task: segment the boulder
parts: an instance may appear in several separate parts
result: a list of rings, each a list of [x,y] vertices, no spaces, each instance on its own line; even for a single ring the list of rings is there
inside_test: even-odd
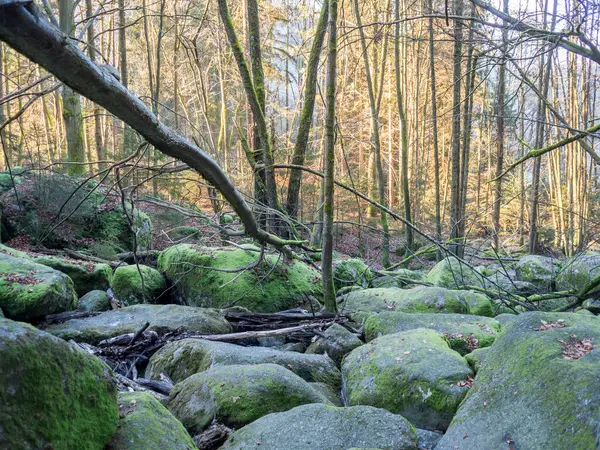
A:
[[[417,428],[418,444],[418,450],[434,450],[437,444],[442,437],[443,433],[435,431],[426,430]]]
[[[340,260],[334,262],[334,267],[333,271],[334,283],[336,290],[350,286],[357,286],[365,288],[368,288],[373,280],[374,276],[372,271],[368,265],[363,260],[355,258],[350,259]]]
[[[105,259],[113,259],[118,252],[133,250],[134,234],[137,238],[138,249],[143,250],[149,248],[152,232],[152,225],[148,216],[137,208],[132,211],[130,207],[127,214],[134,219],[134,231],[122,209],[120,196],[111,192],[112,187],[99,185],[95,182],[60,174],[36,171],[21,174],[16,189],[19,201],[15,198],[15,189],[8,189],[0,194],[2,240],[7,241],[16,237],[25,236],[35,244],[51,248],[74,248],[83,249]]]
[[[345,397],[350,405],[369,405],[386,409],[407,418],[410,422],[419,427],[428,429],[443,430],[447,428],[460,403],[467,392],[473,373],[465,359],[450,348],[441,334],[429,329],[416,329],[381,337],[352,351],[344,360],[342,368],[345,391]]]
[[[308,384],[312,387],[326,397],[328,401],[332,404],[336,406],[343,406],[339,391],[335,391],[331,386],[324,383],[318,382],[313,382]]]
[[[426,279],[436,286],[454,289],[462,289],[466,286],[476,286],[480,287],[485,284],[484,279],[480,271],[473,269],[462,263],[455,256],[449,256],[438,262],[430,271],[427,275]]]
[[[197,448],[192,439],[182,424],[157,400],[150,394],[142,392],[120,392],[118,398],[120,418],[117,430],[105,450],[144,450],[149,449],[172,450],[196,450]]]
[[[520,258],[516,265],[516,276],[518,280],[532,283],[538,288],[544,290],[551,290],[555,283],[556,275],[559,269],[558,261],[552,258],[536,255],[527,255]]]
[[[571,290],[579,291],[595,277],[600,275],[600,253],[586,253],[578,254],[565,261],[556,279],[556,287],[558,291]],[[600,292],[600,286],[591,291],[591,293],[596,293]]]
[[[304,354],[261,347],[248,347],[227,343],[196,339],[185,339],[180,341],[168,343],[152,356],[146,371],[146,377],[151,378],[159,378],[161,372],[165,371],[175,382],[179,382],[196,373],[202,372],[214,366],[227,365],[252,365],[268,363],[277,364],[290,370],[305,380],[311,382],[323,382],[333,387],[337,390],[340,384],[340,372],[331,359],[325,355]]]
[[[217,366],[189,377],[174,387],[169,395],[168,406],[173,413],[192,434],[199,434],[215,420],[219,423],[234,428],[239,428],[267,414],[285,411],[307,403],[330,403],[326,397],[301,378],[282,366],[274,364],[260,364],[256,365],[241,365]]]
[[[373,288],[400,288],[406,285],[402,281],[391,275],[384,275],[376,278],[371,282]]]
[[[107,311],[111,309],[111,305],[110,300],[106,292],[101,290],[92,290],[79,299],[77,309],[84,312],[100,312]]]
[[[80,297],[93,290],[101,290],[106,291],[110,286],[110,280],[112,273],[112,269],[108,264],[98,263],[47,256],[34,257],[34,262],[50,267],[63,273],[69,276],[73,281],[76,293]]]
[[[122,266],[116,269],[112,278],[112,288],[116,297],[127,305],[131,305],[145,303],[155,304],[160,302],[166,289],[166,282],[160,272],[150,267],[143,265],[131,265],[127,266]]]
[[[389,450],[417,450],[417,438],[415,429],[407,420],[386,410],[365,406],[359,406],[342,408],[320,404],[309,404],[294,408],[285,412],[267,415],[233,433],[220,450],[248,450],[252,449],[263,450],[345,450],[351,448],[377,448]]]
[[[436,450],[454,450],[458,446],[461,450],[552,449],[596,449],[600,438],[597,421],[600,416],[600,350],[596,347],[600,339],[600,318],[570,313],[551,313],[529,312],[518,315],[502,332],[487,355],[473,385]]]
[[[0,306],[7,317],[12,319],[30,321],[41,318],[46,315],[75,309],[77,298],[72,281],[67,275],[43,265],[35,263],[29,260],[8,255],[0,252]]]
[[[420,286],[411,289],[377,288],[355,291],[348,294],[341,308],[341,312],[350,313],[355,320],[360,321],[373,313],[388,311],[398,311],[410,313],[446,313],[473,314],[485,316],[493,316],[491,301],[487,296],[472,291],[450,290],[438,287]]]
[[[26,324],[5,319],[0,320],[0,448],[13,450],[38,449],[101,449],[106,445],[115,431],[118,422],[117,389],[109,368],[101,360],[62,340]]]
[[[260,258],[258,249],[222,248],[210,248],[187,244],[179,244],[171,247],[162,252],[158,260],[158,268],[174,286],[174,293],[179,302],[193,306],[226,308],[234,305],[244,307],[257,312],[275,312],[293,308],[304,302],[311,295],[320,296],[322,292],[320,274],[310,266],[298,260],[286,263],[276,255],[265,255],[257,267],[248,268]]]
[[[466,355],[465,354],[465,358],[475,373],[478,373],[484,363],[486,357],[490,350],[490,347],[482,347],[484,348],[479,348]]]
[[[306,353],[311,354],[327,354],[340,366],[343,357],[352,350],[364,344],[357,336],[339,324],[333,324],[317,339],[307,348]]]
[[[370,316],[365,323],[365,337],[368,342],[380,336],[421,328],[431,329],[443,334],[452,349],[464,355],[480,347],[487,347],[493,344],[500,330],[500,323],[490,317],[455,314],[413,314],[394,311],[389,311]]]
[[[223,313],[215,310],[174,305],[134,305],[123,308],[106,312],[90,317],[68,320],[63,323],[47,326],[46,331],[66,340],[72,339],[78,342],[84,342],[95,345],[102,340],[123,334],[136,332],[147,322],[151,323],[148,330],[160,333],[173,332],[179,330],[204,334],[226,334],[232,331],[230,324],[225,319]]]

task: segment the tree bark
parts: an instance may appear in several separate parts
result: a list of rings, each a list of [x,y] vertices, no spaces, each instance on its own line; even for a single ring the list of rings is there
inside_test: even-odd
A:
[[[433,18],[429,18],[429,46],[430,68],[431,100],[432,132],[433,153],[434,161],[434,174],[435,196],[435,218],[436,240],[441,241],[442,233],[440,195],[440,175],[439,152],[438,130],[437,111],[435,66],[434,41]],[[433,15],[433,0],[428,0],[429,13]]]
[[[324,298],[324,305],[326,309],[333,312],[337,310],[333,277],[332,259],[333,245],[334,173],[335,151],[335,115],[336,81],[337,35],[337,18],[338,0],[329,0],[328,53],[326,79],[326,106],[325,129],[325,165],[324,192],[324,214],[322,268],[322,274]]]
[[[496,127],[497,131],[496,142],[496,178],[502,173],[504,157],[504,146],[505,126],[504,117],[505,111],[504,107],[505,97],[505,78],[507,53],[508,37],[507,24],[503,20],[502,39],[502,56],[499,65],[499,74],[496,104]],[[497,178],[495,183],[493,221],[493,239],[495,248],[499,249],[500,216],[501,212],[502,190],[502,178]],[[508,0],[503,0],[503,12],[508,15]]]
[[[78,93],[66,86],[62,90],[63,112],[63,116],[65,127],[67,146],[67,153],[68,161],[78,163],[85,162],[85,150],[83,124],[83,117],[81,99]],[[74,22],[73,18],[74,10],[74,4],[72,0],[59,0],[59,22],[61,31],[68,36],[72,36],[74,29]],[[79,175],[83,174],[85,170],[85,166],[81,164],[73,164],[68,166],[67,172],[72,175]]]
[[[401,182],[400,180],[403,196],[405,217],[408,222],[412,222],[409,182],[408,169],[409,162],[408,153],[408,125],[404,105],[403,92],[400,74],[400,4],[399,0],[395,0],[395,21],[396,19],[394,44],[395,62],[396,98],[400,120],[401,130],[401,157],[402,165]],[[406,240],[406,251],[407,255],[411,252],[414,246],[413,232],[411,226],[405,226]],[[438,181],[437,188],[437,216],[439,219],[439,177],[435,179]],[[433,130],[435,134],[437,131],[437,123]],[[437,144],[437,135],[435,138]]]
[[[379,202],[383,205],[388,205],[385,197],[386,185],[386,181],[381,158],[381,144],[379,130],[379,113],[370,69],[367,45],[361,21],[359,5],[358,0],[354,0],[354,4],[358,30],[359,31],[368,88],[371,119],[371,133],[374,156],[375,167],[377,178],[377,182]],[[380,219],[383,233],[382,252],[382,265],[387,268],[390,265],[389,256],[389,227],[386,213],[380,210]]]
[[[304,102],[300,115],[297,135],[292,160],[292,164],[297,165],[304,165],[306,151],[312,123],[315,100],[317,89],[318,72],[320,56],[324,42],[328,19],[329,0],[324,0],[322,8],[317,25],[315,37],[312,46],[306,71],[306,76],[304,92]],[[287,197],[286,210],[290,217],[296,218],[298,213],[300,186],[301,188],[302,171],[294,169],[290,171]]]
[[[452,136],[451,193],[450,208],[451,212],[450,217],[450,237],[452,241],[450,248],[457,256],[462,257],[464,246],[462,239],[460,221],[465,219],[460,214],[460,199],[461,149],[461,89],[462,69],[461,65],[462,51],[463,27],[462,20],[458,19],[454,19],[454,39],[453,62],[453,96],[452,119]],[[454,13],[457,17],[461,17],[463,13],[463,0],[455,0]]]
[[[96,62],[96,47],[94,21],[93,15],[94,13],[92,5],[92,0],[86,0],[86,16],[87,20],[91,21],[88,26],[87,32],[88,48],[88,54],[92,62]],[[100,108],[96,107],[93,109],[94,121],[94,138],[95,142],[96,156],[99,161],[102,161],[106,159],[106,154],[104,150],[102,135],[101,112]],[[103,170],[106,165],[107,164],[99,163],[99,169]]]

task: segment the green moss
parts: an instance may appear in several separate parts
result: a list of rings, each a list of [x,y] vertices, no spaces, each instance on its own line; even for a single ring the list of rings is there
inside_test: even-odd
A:
[[[0,447],[14,449],[48,448],[74,450],[103,448],[116,429],[118,418],[116,398],[116,387],[109,368],[97,358],[91,356],[59,339],[25,324],[0,319],[0,418]]]
[[[105,291],[98,290],[94,290],[89,292],[79,299],[78,302],[77,309],[81,311],[88,312],[96,312],[107,311],[111,309],[111,305],[109,297]]]
[[[107,290],[110,286],[110,280],[112,273],[111,267],[107,264],[98,263],[100,264],[89,263],[82,261],[67,260],[57,257],[44,256],[33,259],[38,263],[50,267],[63,273],[69,276],[73,282],[77,295],[82,296],[93,290]]]
[[[4,311],[7,317],[19,320],[32,320],[46,315],[75,309],[77,297],[73,288],[73,283],[69,277],[48,267],[23,259],[0,253],[0,306]]]
[[[456,385],[473,375],[465,359],[449,348],[446,340],[436,331],[425,329],[416,329],[381,337],[364,346],[357,348],[346,357],[342,367],[346,396],[350,405],[364,404],[384,408],[405,417],[417,426],[432,429],[445,429],[450,422],[468,388]]]
[[[30,259],[30,257],[27,253],[22,251],[16,250],[7,246],[0,244],[0,252],[13,256],[25,259]]]
[[[492,316],[493,313],[490,300],[487,296],[469,291],[453,290],[437,287],[420,286],[410,289],[384,288],[377,288],[354,291],[348,294],[342,306],[341,311],[352,315],[353,319],[359,322],[373,313],[388,311],[400,311],[410,313],[446,313],[475,314],[483,316]]]
[[[483,348],[479,348],[466,355],[465,354],[465,358],[475,373],[478,373],[482,366],[484,362],[486,357],[490,350],[490,347],[485,347]]]
[[[556,283],[558,291],[567,290],[579,290],[588,283],[595,277],[600,275],[600,255],[593,253],[583,253],[574,256],[566,261],[564,263],[557,277]],[[599,292],[598,288],[591,292]]]
[[[106,450],[144,450],[149,449],[172,450],[192,450],[197,448],[189,434],[180,422],[158,401],[148,393],[140,392],[120,392],[118,398],[119,408],[121,417],[117,431],[106,448]]]
[[[344,450],[352,447],[394,450],[411,450],[417,448],[417,437],[415,428],[405,418],[384,410],[367,406],[358,406],[341,408],[322,404],[310,404],[297,407],[285,412],[265,416],[234,432],[220,450],[278,449],[295,450]]]
[[[201,372],[218,365],[235,365],[278,364],[290,370],[305,380],[311,382],[322,382],[338,390],[340,385],[340,372],[331,359],[327,355],[306,354],[283,351],[262,347],[245,347],[233,344],[196,339],[185,339],[180,341],[168,343],[152,356],[145,375],[150,378],[159,378],[161,372],[166,371],[174,381],[179,382],[196,373]]]
[[[40,244],[50,248],[85,248],[93,251],[98,247],[111,249],[112,254],[122,251],[131,251],[133,244],[133,232],[137,233],[139,249],[147,249],[150,243],[152,228],[150,220],[146,214],[137,210],[134,215],[135,230],[131,230],[128,221],[117,198],[106,195],[105,186],[93,191],[97,186],[90,182],[82,184],[82,179],[76,176],[69,176],[44,172],[26,173],[19,177],[21,181],[16,188],[20,202],[16,202],[15,195],[12,189],[8,189],[0,199],[0,207],[10,209],[10,214],[2,214],[2,233],[4,239],[11,239],[18,236],[29,235],[34,244]],[[76,171],[83,170],[84,166],[76,165],[71,168]],[[18,209],[13,208],[16,203],[20,205]]]
[[[336,290],[344,287],[353,286],[359,286],[365,288],[369,287],[374,277],[373,273],[368,265],[363,260],[357,259],[349,259],[335,262],[333,276]]]
[[[370,341],[380,336],[420,328],[431,329],[443,334],[452,349],[463,355],[472,352],[475,348],[492,346],[500,330],[500,324],[496,320],[482,316],[451,314],[412,314],[393,311],[394,312],[383,312],[368,318],[365,323],[365,338]]]
[[[315,341],[307,348],[306,353],[311,354],[327,354],[340,366],[343,357],[352,350],[364,344],[357,336],[339,324],[333,324]]]
[[[320,297],[322,292],[320,274],[313,268],[299,261],[285,262],[275,255],[266,255],[258,266],[247,270],[242,269],[254,263],[259,255],[256,251],[228,248],[218,249],[202,247],[189,244],[181,244],[169,248],[160,254],[158,267],[174,285],[177,297],[185,304],[197,306],[224,308],[232,306],[243,306],[253,311],[264,312],[276,312],[294,307],[306,300],[309,295]]]
[[[169,397],[169,408],[193,434],[201,433],[213,420],[231,427],[241,427],[267,414],[284,411],[303,404],[312,403],[330,403],[326,397],[301,378],[281,366],[273,364],[260,364],[258,365],[243,365],[219,366],[192,376],[175,386]]]
[[[430,271],[427,276],[427,280],[436,286],[456,289],[460,289],[466,286],[483,286],[483,279],[480,272],[472,269],[467,266],[451,255],[437,263]]]
[[[507,431],[518,448],[549,449],[569,448],[578,449],[596,448],[598,436],[598,418],[600,414],[600,394],[597,387],[600,383],[600,350],[596,347],[600,339],[600,318],[567,313],[523,313],[512,320],[487,355],[471,389],[447,433],[437,447],[443,450],[452,449],[460,443],[460,449],[473,450],[498,447],[497,443],[504,441]],[[591,352],[573,361],[563,357],[563,342],[569,342],[571,334],[577,336],[578,340],[591,339],[594,347]],[[556,323],[563,320],[564,328],[538,329],[545,323]],[[469,433],[469,439],[462,440],[465,433]]]
[[[147,266],[141,265],[131,265],[129,266],[121,266],[115,270],[111,283],[113,291],[116,297],[127,305],[143,303],[158,303],[166,288],[166,283],[162,275],[157,270]]]

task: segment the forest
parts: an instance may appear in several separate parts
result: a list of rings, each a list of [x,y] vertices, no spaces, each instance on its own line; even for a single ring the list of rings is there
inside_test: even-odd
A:
[[[495,450],[600,449],[600,247],[600,99],[600,3],[587,0],[0,0],[0,449],[209,450]]]

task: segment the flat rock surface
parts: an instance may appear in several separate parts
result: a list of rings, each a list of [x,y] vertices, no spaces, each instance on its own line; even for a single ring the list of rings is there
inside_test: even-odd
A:
[[[133,333],[140,329],[146,322],[150,323],[149,330],[161,333],[171,332],[181,329],[186,331],[204,334],[223,334],[231,332],[231,326],[225,319],[222,313],[216,310],[176,305],[145,305],[135,305],[102,313],[95,316],[79,319],[72,319],[60,324],[48,326],[45,331],[67,340],[72,339],[78,342],[96,344],[104,339],[128,333]]]

